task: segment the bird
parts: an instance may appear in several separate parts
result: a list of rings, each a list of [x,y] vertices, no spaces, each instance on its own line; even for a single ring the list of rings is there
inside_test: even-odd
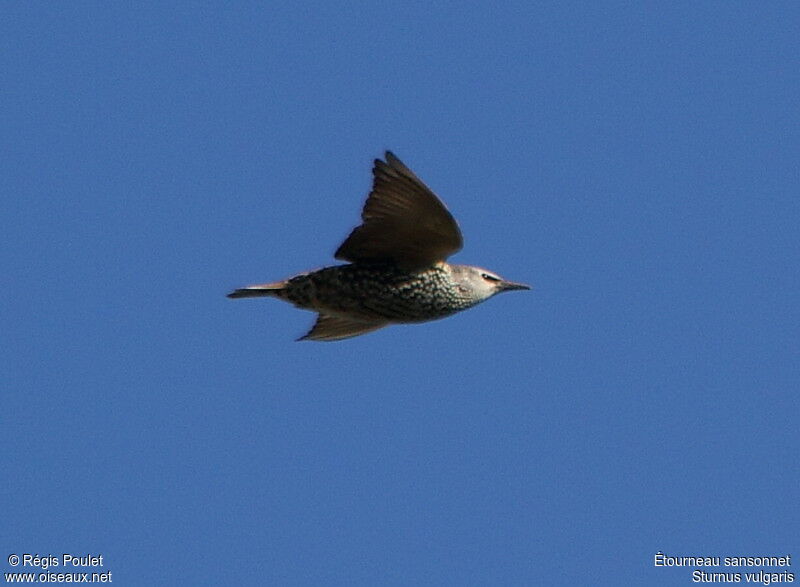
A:
[[[372,188],[361,213],[362,223],[354,229],[336,251],[335,258],[346,263],[299,274],[286,280],[243,287],[228,293],[227,298],[272,297],[286,301],[299,308],[318,312],[318,317],[309,332],[296,340],[337,341],[369,333],[392,324],[419,323],[443,318],[467,309],[501,292],[532,289],[527,285],[506,280],[495,273],[479,267],[446,263],[446,259],[463,247],[463,239],[457,223],[442,201],[392,152],[386,151],[383,159],[374,159]]]

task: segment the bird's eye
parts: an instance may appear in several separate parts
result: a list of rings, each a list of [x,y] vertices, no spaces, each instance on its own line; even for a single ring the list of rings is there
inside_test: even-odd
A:
[[[487,281],[498,282],[500,281],[500,279],[492,275],[491,275],[485,273],[481,274],[482,278],[486,279]]]

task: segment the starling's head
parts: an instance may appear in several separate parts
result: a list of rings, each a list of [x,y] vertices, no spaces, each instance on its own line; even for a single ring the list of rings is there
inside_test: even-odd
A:
[[[450,265],[453,278],[461,292],[477,303],[504,291],[532,289],[527,285],[508,281],[490,271],[477,267],[461,265]]]

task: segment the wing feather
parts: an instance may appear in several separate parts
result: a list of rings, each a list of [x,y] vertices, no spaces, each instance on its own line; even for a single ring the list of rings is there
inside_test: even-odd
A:
[[[366,322],[320,313],[312,329],[305,335],[297,340],[335,341],[357,336],[371,332],[387,325],[385,322]]]
[[[373,170],[373,186],[362,211],[362,224],[355,228],[335,253],[337,259],[354,262],[390,261],[409,269],[422,268],[443,260],[463,247],[462,237],[456,221],[438,197],[407,167],[388,150],[385,154],[386,162],[376,158]]]

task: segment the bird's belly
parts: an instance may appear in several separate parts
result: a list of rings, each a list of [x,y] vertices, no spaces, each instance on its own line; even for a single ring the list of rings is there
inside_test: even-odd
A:
[[[355,291],[340,291],[331,297],[323,295],[318,296],[316,306],[319,311],[340,316],[371,321],[378,320],[399,323],[409,323],[429,321],[445,317],[453,313],[457,310],[447,305],[444,301],[429,297],[422,299],[413,292],[405,291],[388,291],[372,290],[368,296],[357,290]]]
[[[421,322],[443,318],[458,310],[448,305],[443,301],[428,297],[423,299],[407,292],[388,292],[387,295],[374,297],[364,300],[364,306],[373,314],[398,323],[408,323]]]
[[[350,265],[327,268],[292,279],[294,294],[289,297],[297,306],[328,314],[360,320],[405,323],[421,322],[443,318],[466,307],[463,301],[452,295],[452,285],[439,275],[404,274],[400,272],[375,271]]]

